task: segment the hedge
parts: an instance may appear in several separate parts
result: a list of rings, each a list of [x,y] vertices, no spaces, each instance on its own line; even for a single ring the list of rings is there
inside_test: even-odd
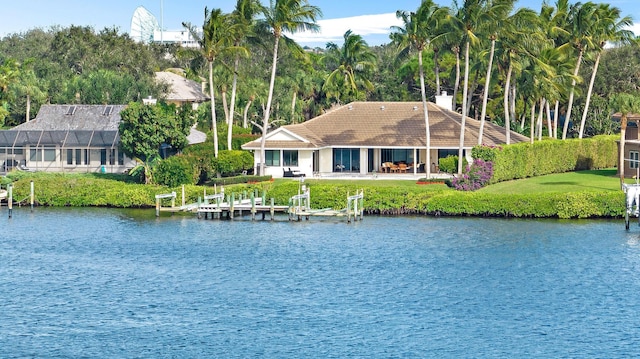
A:
[[[616,166],[618,157],[616,140],[618,136],[606,135],[585,139],[554,140],[550,139],[528,143],[521,143],[495,147],[479,146],[474,147],[472,151],[472,157],[494,162],[493,167],[494,172],[491,183],[537,176],[555,173],[560,173],[578,170],[610,168]]]
[[[426,215],[552,218],[621,218],[626,209],[624,193],[615,191],[555,193],[511,194],[506,195],[455,191],[442,184],[425,186],[337,185],[329,183],[307,183],[311,191],[311,207],[317,209],[328,208],[341,209],[346,207],[347,193],[353,194],[360,189],[364,189],[364,210],[370,214],[419,214]],[[14,181],[14,200],[22,200],[29,197],[30,180],[34,180],[36,201],[39,205],[80,207],[87,206],[116,207],[153,207],[155,203],[155,194],[178,192],[178,203],[182,200],[180,187],[135,184],[118,181],[99,174],[53,174],[25,172],[15,176],[10,175]],[[267,198],[274,198],[276,204],[287,205],[290,197],[298,193],[300,181],[278,181],[253,184],[225,185],[226,193],[251,192],[258,188],[259,193],[266,191]],[[205,192],[214,193],[212,187],[185,185],[186,203],[196,202]]]

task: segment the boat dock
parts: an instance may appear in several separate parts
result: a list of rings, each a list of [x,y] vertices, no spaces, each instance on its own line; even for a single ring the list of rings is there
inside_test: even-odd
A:
[[[225,196],[223,188],[220,193],[209,195],[205,193],[203,197],[199,198],[197,203],[184,204],[184,188],[182,194],[183,202],[182,206],[176,206],[177,192],[156,195],[156,217],[162,212],[176,213],[181,212],[188,212],[195,213],[198,218],[211,219],[233,219],[237,216],[241,217],[249,215],[253,221],[260,215],[264,221],[267,217],[273,221],[276,213],[287,214],[289,221],[301,221],[303,218],[307,220],[314,216],[331,217],[346,217],[349,222],[363,219],[363,190],[358,191],[355,195],[347,196],[347,207],[338,211],[330,208],[320,209],[312,209],[310,205],[311,200],[310,189],[303,186],[302,192],[290,198],[288,205],[275,205],[272,197],[267,204],[264,194],[258,197],[257,191],[249,194],[245,193],[239,195],[233,194]],[[172,203],[169,207],[161,205],[168,200]]]

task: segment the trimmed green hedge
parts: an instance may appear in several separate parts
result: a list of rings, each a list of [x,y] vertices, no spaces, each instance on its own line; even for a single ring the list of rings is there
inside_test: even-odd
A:
[[[610,168],[617,166],[617,142],[618,136],[596,136],[592,138],[584,139],[556,140],[551,139],[529,143],[521,143],[498,147],[475,146],[471,156],[493,162],[493,168],[494,172],[491,183],[537,176],[555,173],[560,173],[578,170]]]

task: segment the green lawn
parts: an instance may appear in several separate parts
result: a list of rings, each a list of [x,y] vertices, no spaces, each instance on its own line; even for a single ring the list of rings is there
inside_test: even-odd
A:
[[[621,191],[619,179],[616,175],[616,169],[606,169],[604,170],[594,170],[562,173],[505,182],[494,184],[480,190],[478,192],[491,193],[518,193],[522,194],[531,193],[575,192],[582,191]]]

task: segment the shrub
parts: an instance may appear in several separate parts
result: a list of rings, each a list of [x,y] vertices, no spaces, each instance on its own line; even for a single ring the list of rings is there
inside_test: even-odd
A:
[[[458,158],[457,156],[449,155],[449,156],[439,159],[439,167],[440,171],[447,173],[452,173],[456,172],[457,168]]]
[[[199,181],[200,173],[200,169],[194,166],[187,156],[181,155],[176,155],[160,161],[156,167],[154,176],[155,180],[158,184],[170,187],[175,187],[184,184],[195,184]]]
[[[252,168],[254,164],[253,156],[248,151],[233,150],[231,151],[225,150],[219,152],[217,159],[213,158],[212,160],[215,165],[215,170],[224,176],[231,176]]]
[[[487,185],[491,179],[493,174],[493,167],[492,162],[481,159],[475,159],[473,163],[467,167],[462,175],[453,179],[452,182],[453,187],[458,190],[469,191],[473,191],[481,188]]]

